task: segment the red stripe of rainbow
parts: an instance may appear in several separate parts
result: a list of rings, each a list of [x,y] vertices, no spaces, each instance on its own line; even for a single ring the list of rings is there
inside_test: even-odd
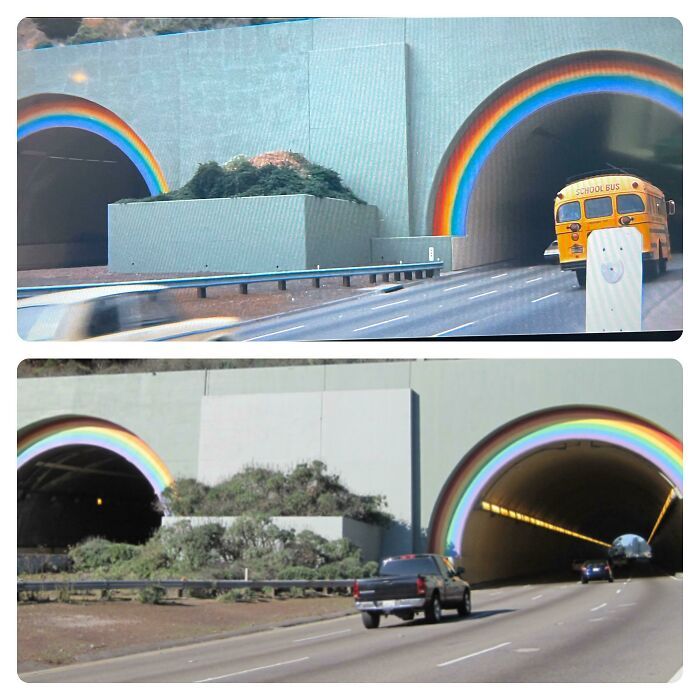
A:
[[[84,417],[72,417],[44,423],[19,433],[17,451],[17,469],[53,449],[73,445],[86,445],[104,448],[121,456],[140,471],[149,482],[157,495],[173,483],[174,479],[167,467],[157,454],[144,442],[133,433],[117,425],[104,420]]]
[[[43,101],[25,106],[20,105],[18,112],[18,141],[34,133],[53,128],[76,128],[94,133],[104,138],[121,150],[131,161],[141,174],[151,194],[156,195],[168,191],[168,186],[160,166],[150,150],[143,141],[129,125],[112,112],[93,102],[75,97],[62,95],[53,100]]]
[[[662,105],[678,114],[682,114],[682,77],[679,69],[645,57],[596,59],[587,54],[585,60],[581,55],[513,81],[505,86],[504,91],[485,107],[477,109],[476,115],[450,149],[451,154],[441,171],[433,208],[432,234],[465,236],[470,198],[481,168],[490,154],[505,134],[536,111],[556,101],[583,94],[609,92],[640,96]]]
[[[549,444],[570,440],[589,440],[618,446],[639,455],[655,466],[682,492],[683,475],[681,442],[658,427],[633,416],[603,409],[575,407],[548,411],[517,421],[489,436],[468,455],[453,472],[438,500],[430,526],[430,550],[460,557],[463,535],[469,515],[480,500],[485,489],[501,471],[507,470],[514,461]]]

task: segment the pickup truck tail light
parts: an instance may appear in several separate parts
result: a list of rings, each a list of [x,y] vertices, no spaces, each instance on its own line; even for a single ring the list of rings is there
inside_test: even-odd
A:
[[[418,595],[426,595],[426,583],[424,577],[418,576],[416,580],[416,591]]]
[[[353,584],[352,591],[353,596],[355,600],[359,600],[360,596],[359,585],[359,581],[355,580]]]

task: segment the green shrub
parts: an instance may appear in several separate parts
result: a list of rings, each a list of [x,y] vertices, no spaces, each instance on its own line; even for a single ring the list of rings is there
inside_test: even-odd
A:
[[[250,589],[231,589],[218,595],[218,599],[227,602],[252,602],[254,598]]]
[[[138,594],[138,598],[141,603],[150,604],[160,604],[163,600],[166,594],[166,590],[159,586],[150,586],[145,588],[139,589]]]
[[[69,549],[69,554],[73,562],[74,569],[78,571],[93,571],[99,569],[110,569],[114,564],[131,560],[139,554],[140,550],[137,545],[111,542],[105,539],[96,537],[87,539]]]

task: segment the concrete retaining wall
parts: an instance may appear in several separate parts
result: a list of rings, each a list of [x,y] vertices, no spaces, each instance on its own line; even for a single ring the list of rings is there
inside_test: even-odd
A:
[[[336,199],[323,199],[308,195],[284,195],[278,196],[109,204],[109,269],[114,272],[177,273],[222,272],[257,272],[363,265],[370,263],[370,239],[377,234],[377,207]]]

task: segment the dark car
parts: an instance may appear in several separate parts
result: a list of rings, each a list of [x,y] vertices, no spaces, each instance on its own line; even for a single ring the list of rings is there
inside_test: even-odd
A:
[[[608,561],[602,560],[590,560],[585,562],[581,568],[581,583],[587,583],[591,580],[606,580],[612,583],[614,579],[611,566]]]
[[[471,612],[471,598],[469,584],[461,578],[462,567],[455,568],[449,558],[435,554],[409,554],[389,558],[383,561],[377,578],[357,580],[353,589],[357,609],[361,612],[363,624],[369,629],[378,627],[381,617],[391,614],[407,621],[412,620],[417,613],[422,613],[429,623],[440,622],[443,609],[455,609],[460,616],[468,616]]]

